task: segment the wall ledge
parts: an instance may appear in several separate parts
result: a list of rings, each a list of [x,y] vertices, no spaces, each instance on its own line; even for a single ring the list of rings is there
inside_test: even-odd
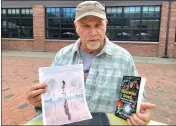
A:
[[[33,41],[35,39],[25,39],[13,38],[3,38],[0,40],[11,40],[18,41],[22,41],[26,40],[29,41]]]

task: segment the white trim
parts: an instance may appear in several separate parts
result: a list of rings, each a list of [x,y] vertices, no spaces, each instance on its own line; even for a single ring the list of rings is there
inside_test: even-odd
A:
[[[127,44],[159,44],[159,42],[146,42],[138,41],[140,42],[136,41],[110,41],[114,43]]]
[[[65,40],[57,39],[59,40],[55,39],[45,39],[46,42],[50,41],[57,42],[67,42],[71,43],[72,41],[72,43],[76,41],[77,40]]]
[[[35,39],[29,39],[17,38],[2,38],[2,40],[11,40],[20,41],[18,40],[22,41],[26,40],[33,41]]]

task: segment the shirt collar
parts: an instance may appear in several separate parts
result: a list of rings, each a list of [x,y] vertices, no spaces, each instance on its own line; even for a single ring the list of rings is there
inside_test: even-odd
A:
[[[106,36],[105,39],[105,44],[104,48],[100,51],[101,52],[96,55],[99,56],[104,53],[111,55],[113,55],[112,48],[112,44]],[[81,42],[79,37],[78,41],[77,39],[73,47],[73,52],[75,53],[76,51],[79,55],[79,50],[80,44]]]
[[[104,53],[111,55],[113,55],[112,50],[112,44],[106,36],[105,38],[105,46],[104,47],[101,51],[97,56],[98,56]]]

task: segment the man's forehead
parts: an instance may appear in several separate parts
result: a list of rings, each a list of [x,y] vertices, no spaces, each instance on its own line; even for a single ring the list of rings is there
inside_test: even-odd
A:
[[[83,22],[91,22],[89,21],[97,22],[101,22],[105,19],[98,18],[100,17],[92,16],[88,16],[84,17],[78,21]]]

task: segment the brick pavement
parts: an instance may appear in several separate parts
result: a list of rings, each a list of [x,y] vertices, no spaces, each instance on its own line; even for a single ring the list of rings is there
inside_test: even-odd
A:
[[[36,58],[28,57],[2,56],[2,125],[23,124],[30,120],[37,115],[33,108],[26,99],[26,93],[29,88],[34,84],[38,83],[38,68],[40,67],[49,66],[52,60],[51,58]],[[147,77],[147,87],[148,101],[156,104],[158,108],[151,112],[152,120],[158,121],[164,123],[170,124],[174,124],[174,120],[176,116],[176,105],[175,107],[176,100],[175,93],[176,87],[175,82],[176,84],[176,64],[155,64],[137,63],[137,68],[141,76]]]

